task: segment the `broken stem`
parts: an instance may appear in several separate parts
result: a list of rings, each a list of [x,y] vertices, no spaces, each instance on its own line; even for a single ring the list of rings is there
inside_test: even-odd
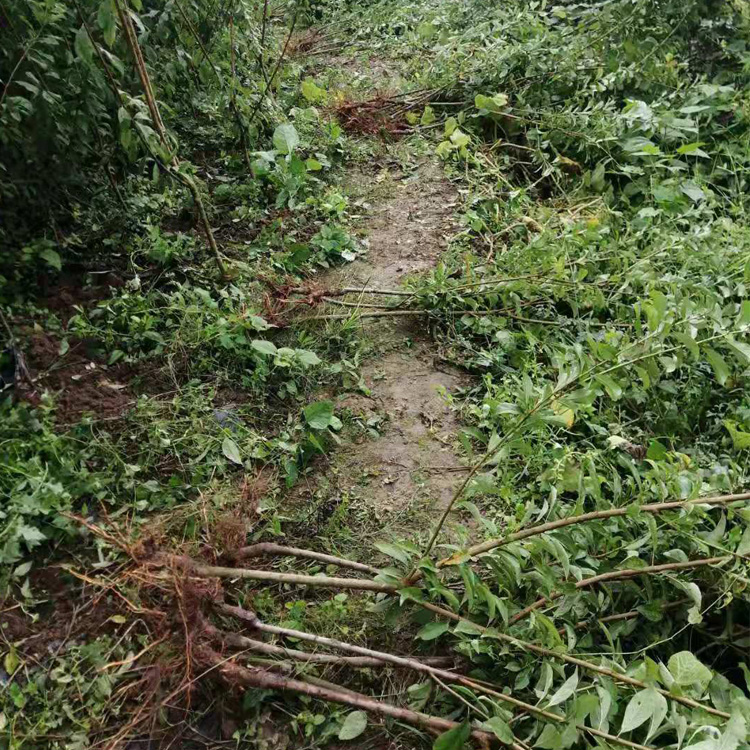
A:
[[[380,573],[379,569],[369,565],[330,555],[299,548],[285,546],[270,542],[266,542],[240,548],[228,555],[230,560],[237,561],[249,558],[264,556],[286,556],[311,559],[328,564],[352,569],[376,575]]]
[[[676,570],[688,569],[710,565],[717,565],[732,560],[731,556],[717,557],[664,564],[631,569],[615,570],[580,580],[575,583],[575,588],[579,589],[595,585],[602,582],[637,577],[643,575],[653,575]],[[547,597],[543,597],[514,615],[509,620],[509,625],[514,624],[545,605],[563,596],[565,592],[553,592]]]

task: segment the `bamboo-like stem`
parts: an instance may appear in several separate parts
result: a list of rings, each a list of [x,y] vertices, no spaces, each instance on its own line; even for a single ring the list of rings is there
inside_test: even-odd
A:
[[[285,546],[270,542],[266,542],[240,548],[230,553],[227,557],[234,562],[249,558],[265,556],[286,556],[309,559],[328,564],[360,571],[376,575],[381,572],[378,568],[362,563],[335,556],[299,548]]]
[[[629,508],[615,508],[590,512],[552,521],[515,532],[505,537],[493,539],[474,545],[466,550],[466,555],[473,557],[517,541],[575,524],[627,515]],[[642,505],[638,508],[639,512],[655,514],[674,509],[679,509],[701,504],[714,505],[723,505],[742,500],[750,500],[750,492],[734,494],[697,498],[685,501],[672,501]],[[438,568],[451,564],[450,558],[439,561]]]
[[[580,580],[575,583],[575,588],[580,589],[595,585],[602,582],[637,577],[643,575],[653,575],[671,571],[688,569],[710,565],[717,565],[731,560],[732,556],[717,557],[649,566],[641,568],[615,570]],[[553,592],[547,597],[543,597],[514,615],[509,620],[509,624],[513,624],[526,617],[534,611],[563,596],[565,592]]]
[[[213,668],[230,684],[239,684],[266,689],[290,691],[311,696],[322,700],[351,706],[372,713],[393,718],[417,726],[441,733],[459,726],[456,722],[402,708],[360,694],[335,690],[274,674],[265,670],[247,668],[228,661],[222,661],[220,655],[205,647],[199,651],[200,657]],[[474,729],[471,734],[481,747],[501,742],[493,734]],[[521,746],[515,743],[509,746],[516,750],[524,750]]]
[[[197,209],[209,245],[222,278],[227,278],[227,271],[214,237],[202,197],[192,177],[180,171],[179,161],[176,156],[172,153],[166,129],[160,115],[157,101],[154,94],[151,82],[132,22],[127,5],[127,0],[113,0],[124,31],[127,45],[133,57],[136,70],[139,76],[151,117],[154,128],[165,150],[170,155],[170,164],[167,170],[172,177],[187,187],[190,192]]]
[[[545,648],[532,643],[478,624],[464,617],[444,608],[428,602],[418,602],[418,605],[449,620],[466,623],[489,637],[496,638],[524,651],[528,651],[574,665],[586,670],[607,676],[618,682],[642,689],[649,687],[646,683],[631,677],[600,666],[596,664],[565,653]],[[690,707],[703,710],[710,714],[726,719],[730,719],[730,714],[711,707],[685,696],[676,695],[659,688],[654,688],[668,699]]]

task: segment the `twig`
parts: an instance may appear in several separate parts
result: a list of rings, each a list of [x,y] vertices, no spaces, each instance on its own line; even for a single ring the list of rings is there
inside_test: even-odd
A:
[[[228,558],[234,561],[238,561],[249,558],[263,556],[286,556],[311,559],[328,564],[344,567],[376,575],[380,573],[379,569],[369,565],[326,554],[298,548],[285,546],[270,542],[266,542],[240,548],[228,554]]]

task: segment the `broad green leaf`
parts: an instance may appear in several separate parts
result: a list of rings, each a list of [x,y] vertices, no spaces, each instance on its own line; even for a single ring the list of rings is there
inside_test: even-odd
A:
[[[299,136],[294,126],[290,123],[285,123],[278,126],[275,130],[273,136],[273,143],[276,150],[283,154],[291,154],[299,144]]]
[[[251,346],[254,350],[263,355],[275,355],[277,352],[277,348],[272,342],[263,340],[254,340],[251,342]]]
[[[327,94],[325,90],[317,85],[311,78],[307,78],[301,85],[300,89],[303,96],[308,102],[315,103],[323,102],[327,99]]]
[[[332,423],[334,415],[334,406],[332,401],[320,401],[309,405],[304,410],[304,417],[309,426],[314,429],[321,430],[328,428]]]
[[[682,651],[671,656],[667,665],[670,672],[674,678],[676,683],[681,686],[689,686],[697,683],[703,685],[708,684],[712,677],[711,671],[704,665],[689,651]]]
[[[745,529],[741,538],[738,546],[735,554],[742,555],[750,555],[750,524]]]
[[[95,51],[88,34],[84,26],[81,26],[75,35],[74,44],[76,55],[86,63],[91,63]]]
[[[367,726],[368,720],[366,712],[362,711],[355,711],[348,714],[341,727],[338,734],[339,740],[346,741],[356,738],[364,732]]]
[[[723,357],[713,349],[709,347],[704,347],[704,353],[715,374],[718,381],[722,386],[725,385],[730,375],[730,370]]]
[[[638,692],[630,699],[626,708],[621,728],[621,733],[629,732],[640,726],[653,716],[654,708],[654,703],[653,698],[654,694],[658,694],[652,687]]]
[[[427,126],[432,124],[437,120],[436,116],[432,107],[426,106],[420,119],[420,124],[423,126]]]
[[[735,750],[739,747],[740,743],[746,743],[748,738],[746,720],[744,716],[740,713],[739,709],[735,709],[731,714],[729,721],[725,726],[720,739],[717,745],[717,750]]]
[[[228,437],[225,437],[222,443],[222,451],[226,458],[227,458],[235,464],[242,465],[243,463],[238,447],[234,440]]]
[[[433,744],[433,750],[460,750],[468,739],[471,733],[470,723],[466,721],[442,734],[436,738]]]
[[[595,379],[602,385],[603,385],[609,396],[614,400],[619,400],[622,396],[623,392],[621,387],[611,376],[604,374],[595,375]]]
[[[450,141],[454,146],[459,147],[463,147],[467,146],[470,142],[470,137],[459,128],[457,128],[450,134]]]
[[[647,737],[648,738],[652,737],[658,730],[662,724],[668,712],[668,703],[666,698],[656,690],[652,689],[652,693],[651,697],[652,703],[652,714]]]
[[[385,542],[376,542],[374,546],[381,552],[386,555],[395,559],[404,564],[408,564],[410,558],[402,549],[392,544]]]
[[[427,641],[430,641],[435,639],[449,630],[449,624],[442,622],[431,622],[422,627],[417,634],[417,638]]]
[[[297,359],[303,364],[308,366],[312,366],[320,364],[321,362],[320,358],[312,351],[302,349],[298,349],[296,352]]]
[[[491,717],[483,723],[482,728],[495,734],[495,735],[502,743],[509,744],[515,743],[515,738],[512,731],[506,721],[505,721],[499,717]]]
[[[579,679],[577,669],[574,672],[552,696],[547,706],[551,707],[562,703],[572,695],[573,695],[577,687]]]
[[[750,449],[750,433],[742,431],[737,427],[736,423],[731,420],[724,420],[723,424],[730,434],[735,450],[743,450]]]
[[[46,261],[48,265],[60,272],[62,268],[62,263],[60,255],[56,251],[51,248],[45,248],[40,253],[40,257]]]

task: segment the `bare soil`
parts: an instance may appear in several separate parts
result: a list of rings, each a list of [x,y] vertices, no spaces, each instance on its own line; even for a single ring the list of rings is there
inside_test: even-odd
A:
[[[372,356],[363,364],[362,373],[371,396],[344,395],[337,404],[365,423],[378,423],[378,438],[366,438],[342,448],[323,471],[326,487],[340,493],[356,489],[376,511],[399,513],[443,507],[448,503],[464,469],[454,442],[461,423],[448,398],[468,383],[464,373],[449,370],[434,359],[434,347],[421,317],[363,318],[361,322],[369,340],[374,341]],[[455,229],[451,217],[457,199],[454,190],[437,163],[426,159],[406,178],[395,172],[352,175],[352,190],[370,197],[370,209],[360,228],[369,246],[366,258],[327,274],[321,281],[328,289],[340,286],[397,289],[405,277],[432,269]],[[319,477],[303,493],[314,493],[321,484]],[[342,307],[329,307],[329,312],[342,312]]]

